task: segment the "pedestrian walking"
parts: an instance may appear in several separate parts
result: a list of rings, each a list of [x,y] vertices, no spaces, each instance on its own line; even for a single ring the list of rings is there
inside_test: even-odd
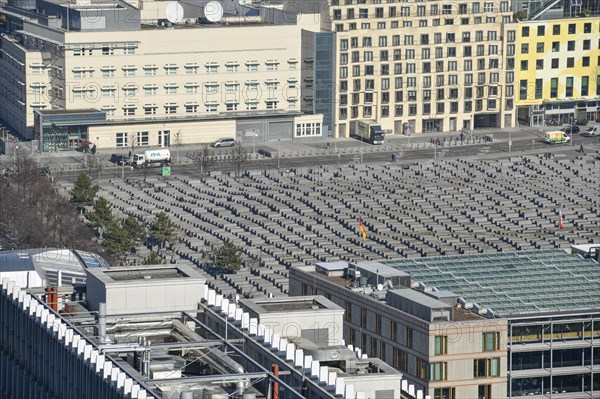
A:
[[[582,143],[580,146],[580,150],[579,151],[580,153],[584,153],[584,148]]]
[[[392,158],[392,162],[394,162],[394,164],[397,160],[397,155],[394,151],[394,154],[393,152],[391,156]]]

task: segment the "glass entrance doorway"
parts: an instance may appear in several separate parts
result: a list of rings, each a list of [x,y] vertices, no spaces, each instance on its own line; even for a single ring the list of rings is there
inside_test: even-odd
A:
[[[170,133],[169,129],[164,131],[159,131],[158,134],[158,147],[170,147]]]
[[[441,132],[442,130],[442,120],[440,119],[434,119],[430,120],[424,120],[423,123],[423,131],[424,133],[433,132]]]

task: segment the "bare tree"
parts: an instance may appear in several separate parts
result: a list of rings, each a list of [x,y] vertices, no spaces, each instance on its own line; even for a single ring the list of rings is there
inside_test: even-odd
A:
[[[202,144],[201,148],[193,153],[192,154],[192,158],[194,162],[200,169],[200,173],[203,177],[208,171],[209,167],[215,163],[213,153],[208,144]]]
[[[235,168],[236,177],[240,177],[242,170],[246,164],[248,159],[248,155],[242,146],[240,142],[236,141],[233,150],[233,160]]]

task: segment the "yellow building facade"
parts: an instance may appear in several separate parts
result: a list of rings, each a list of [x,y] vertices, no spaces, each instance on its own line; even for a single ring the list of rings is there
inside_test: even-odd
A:
[[[596,17],[536,21],[525,21],[513,24],[516,35],[515,49],[516,57],[516,102],[520,122],[536,126],[559,124],[567,124],[573,121],[599,120],[600,88],[600,19]]]

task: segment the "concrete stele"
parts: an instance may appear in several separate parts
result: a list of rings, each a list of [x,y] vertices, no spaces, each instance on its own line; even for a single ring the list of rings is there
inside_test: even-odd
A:
[[[405,392],[409,391],[408,390],[408,380],[402,379],[401,382],[401,390]]]
[[[258,335],[258,319],[256,318],[250,318],[249,323],[249,333],[251,336],[255,336]]]
[[[304,356],[304,363],[303,368],[306,370],[310,371],[313,359],[312,355],[308,355]]]
[[[335,372],[329,372],[328,375],[327,382],[327,386],[333,388],[336,386],[337,373]]]
[[[117,377],[116,384],[118,389],[120,389],[123,387],[125,379],[126,379],[126,374],[123,372],[119,370],[117,370]]]
[[[345,387],[345,391],[344,398],[348,399],[355,398],[355,390],[354,385],[346,385]]]
[[[416,399],[423,399],[423,392],[422,390],[418,390],[416,393]]]
[[[241,322],[243,311],[244,310],[240,308],[236,308],[235,310],[235,314],[234,318],[236,321]]]
[[[410,396],[415,396],[415,386],[411,384],[408,388],[408,392]]]
[[[320,363],[318,360],[312,360],[311,365],[311,369],[310,373],[311,377],[317,378],[319,377],[319,373]]]
[[[303,366],[304,358],[304,354],[303,349],[296,349],[294,355],[294,366],[297,367],[302,368]]]
[[[209,290],[208,293],[208,298],[207,303],[208,301],[208,306],[215,306],[216,298],[216,291],[212,290]]]
[[[345,389],[344,377],[337,377],[335,381],[335,395],[344,395]]]
[[[265,345],[271,345],[272,341],[272,337],[271,328],[269,327],[265,327],[264,337],[263,341]]]
[[[103,377],[104,379],[108,379],[111,375],[113,368],[113,364],[111,361],[107,361],[104,363],[103,370]]]
[[[203,299],[206,301],[208,301],[209,288],[207,284],[204,284],[203,287]]]
[[[264,338],[265,334],[265,327],[262,323],[258,323],[257,328],[257,336],[260,338]]]
[[[329,366],[320,366],[319,371],[319,383],[327,385],[328,381]]]
[[[98,355],[96,361],[96,373],[100,373],[103,369],[105,364],[105,356],[103,353],[102,355]]]
[[[228,314],[227,313],[229,309],[229,303],[230,305],[229,299],[225,298],[223,298],[221,302],[220,311],[222,313]]]
[[[223,295],[221,294],[217,294],[215,297],[215,311],[216,311],[220,312],[222,308]]]
[[[241,323],[241,328],[246,330],[249,329],[250,319],[250,314],[246,312],[244,312],[243,314],[242,312]]]
[[[280,347],[280,335],[277,333],[273,333],[272,337],[272,341],[271,345],[273,349],[279,351]]]
[[[229,318],[233,318],[235,317],[235,313],[237,308],[235,304],[234,303],[230,303],[228,306],[227,313],[227,317]]]
[[[123,390],[126,395],[130,395],[133,385],[134,381],[130,378],[126,378],[124,382]]]
[[[294,343],[289,343],[289,341],[286,345],[286,349],[285,358],[286,361],[294,362],[295,360],[295,351],[296,351]]]
[[[356,395],[356,399],[366,399],[366,396],[364,392],[357,392]]]

